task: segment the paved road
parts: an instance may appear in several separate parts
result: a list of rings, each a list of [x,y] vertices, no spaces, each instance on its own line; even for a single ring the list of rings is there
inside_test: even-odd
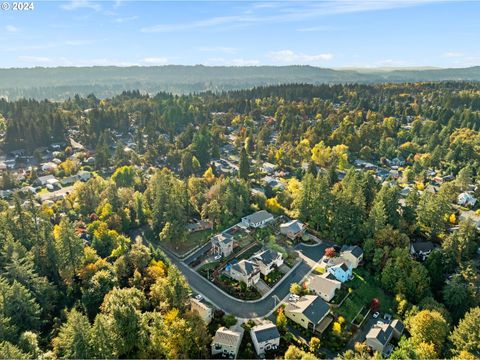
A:
[[[313,269],[304,260],[291,272],[285,277],[277,287],[265,297],[261,299],[252,301],[245,301],[234,298],[226,294],[186,264],[172,253],[164,250],[172,262],[184,275],[192,289],[201,294],[216,306],[222,309],[227,313],[232,314],[240,318],[251,318],[264,317],[273,311],[278,305],[278,299],[283,300],[289,293],[290,283],[299,282]],[[317,262],[323,254],[326,244],[319,244],[312,246],[299,245],[298,250],[308,257]]]

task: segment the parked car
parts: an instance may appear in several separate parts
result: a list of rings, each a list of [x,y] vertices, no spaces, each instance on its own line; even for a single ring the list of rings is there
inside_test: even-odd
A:
[[[373,318],[375,318],[375,319],[379,317],[380,313],[378,311],[374,313],[373,314]]]
[[[219,254],[219,255],[214,256],[214,260],[217,261],[221,259],[222,257],[223,256]]]

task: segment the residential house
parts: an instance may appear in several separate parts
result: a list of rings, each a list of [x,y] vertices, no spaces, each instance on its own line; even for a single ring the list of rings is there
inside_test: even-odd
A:
[[[201,301],[198,300],[194,298],[190,298],[190,300],[191,310],[198,313],[199,316],[204,320],[206,324],[209,324],[213,318],[213,310],[207,305]]]
[[[341,288],[341,282],[337,280],[334,276],[327,272],[327,273],[320,275],[314,275],[309,279],[307,283],[307,287],[317,295],[321,297],[324,300],[328,302],[332,300],[335,295],[336,290]]]
[[[45,162],[47,163],[43,163],[41,166],[42,171],[47,172],[52,172],[56,170],[58,166],[58,165],[53,162]]]
[[[211,349],[212,355],[216,355],[221,354],[222,356],[231,358],[235,359],[238,353],[241,342],[244,333],[231,330],[224,327],[220,327],[216,332],[211,345]]]
[[[276,169],[276,165],[272,164],[268,162],[264,162],[261,167],[262,171],[268,174],[272,174],[275,170]]]
[[[343,283],[351,279],[352,275],[352,268],[347,261],[343,261],[339,263],[328,268],[327,271],[334,275],[337,280]]]
[[[266,176],[261,179],[263,183],[269,186],[270,188],[282,191],[285,190],[285,186],[278,178],[271,176]]]
[[[399,339],[404,329],[404,325],[398,320],[393,320],[390,324],[386,323],[379,322],[373,325],[369,331],[366,336],[366,343],[371,349],[380,353],[384,353],[386,349],[392,338]]]
[[[285,310],[285,316],[306,329],[310,330],[312,332],[321,334],[326,329],[333,319],[330,315],[330,309],[328,304],[318,296],[314,295],[306,295],[299,298],[298,300],[287,303]]]
[[[468,220],[472,221],[475,226],[476,226],[479,231],[480,229],[480,215],[479,215],[474,211],[471,210],[467,211],[460,211],[459,220],[460,221],[464,221]]]
[[[48,184],[56,184],[59,182],[58,179],[55,178],[55,176],[50,174],[51,175],[47,175],[39,177],[33,183],[41,186],[45,186]]]
[[[424,241],[426,242],[415,242],[411,244],[410,249],[410,253],[415,256],[422,259],[423,260],[432,252],[435,247],[433,243],[429,241]]]
[[[268,212],[265,210],[261,210],[242,218],[242,224],[243,222],[246,226],[254,228],[258,228],[262,227],[266,224],[274,219],[273,215]]]
[[[250,260],[256,264],[260,270],[261,274],[265,276],[269,274],[275,269],[279,267],[284,263],[282,254],[273,250],[267,249],[256,254],[252,256]]]
[[[224,232],[216,235],[211,238],[212,248],[213,253],[221,255],[225,257],[228,257],[233,251],[234,240],[232,236]]]
[[[345,246],[342,246],[340,256],[345,259],[351,264],[353,269],[357,268],[362,260],[363,260],[363,251],[359,246],[355,245],[351,246],[347,245],[343,245]]]
[[[462,206],[474,207],[476,204],[477,200],[471,193],[467,192],[462,192],[464,193],[459,194],[457,198],[457,203]]]
[[[258,356],[263,356],[266,351],[273,350],[277,349],[280,343],[280,335],[276,325],[269,321],[262,324],[254,326],[250,331],[251,338],[254,345],[255,350]]]
[[[302,237],[305,231],[305,225],[301,222],[297,220],[291,220],[291,221],[284,223],[280,225],[280,232],[285,235],[289,238],[293,240]]]
[[[242,260],[237,263],[230,266],[228,272],[229,276],[236,280],[244,282],[248,287],[252,286],[257,283],[260,279],[260,270],[258,266],[253,262],[249,260]]]

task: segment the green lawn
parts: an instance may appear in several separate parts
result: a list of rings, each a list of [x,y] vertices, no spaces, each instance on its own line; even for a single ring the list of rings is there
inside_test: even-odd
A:
[[[394,302],[392,298],[386,295],[371,275],[366,271],[362,269],[357,269],[354,273],[354,279],[346,283],[345,286],[353,290],[350,295],[336,311],[339,314],[345,317],[349,321],[353,321],[354,318],[364,305],[366,310],[370,305],[373,298],[378,298],[380,302],[380,311],[385,312],[393,313]]]
[[[165,243],[166,247],[177,254],[178,256],[182,256],[197,246],[201,245],[208,241],[213,232],[212,230],[202,230],[204,231],[199,231],[186,234],[184,241],[171,243]]]

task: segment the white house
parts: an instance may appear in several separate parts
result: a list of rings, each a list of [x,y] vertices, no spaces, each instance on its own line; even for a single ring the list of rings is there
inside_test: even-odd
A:
[[[288,237],[293,240],[299,237],[302,237],[305,231],[305,225],[301,222],[297,220],[291,220],[291,221],[284,223],[280,225],[280,232]]]
[[[242,260],[237,263],[233,265],[231,265],[228,271],[229,276],[234,279],[240,281],[244,282],[248,286],[252,286],[257,283],[260,279],[260,270],[258,266],[253,262],[249,260]]]
[[[307,283],[307,287],[317,295],[319,296],[324,300],[328,302],[332,300],[335,295],[336,290],[341,288],[341,282],[337,280],[333,275],[327,272],[321,275],[314,275],[309,279]]]
[[[347,245],[343,245],[345,246],[342,246],[340,256],[345,259],[351,264],[353,269],[357,268],[362,260],[363,260],[363,251],[359,246],[355,245],[351,246]]]
[[[259,228],[262,227],[266,224],[274,219],[273,215],[268,212],[265,210],[261,210],[242,218],[242,223],[249,227],[255,228]]]
[[[56,170],[58,166],[58,165],[53,162],[45,162],[47,163],[43,163],[41,166],[42,171],[47,172],[52,172]]]
[[[269,321],[268,321],[260,325],[254,326],[250,331],[251,338],[255,349],[258,356],[264,355],[266,351],[273,350],[277,349],[280,343],[280,335],[276,325]]]
[[[282,254],[272,250],[268,249],[253,255],[250,260],[256,264],[260,270],[260,271],[265,277],[275,269],[279,267],[284,263]]]
[[[243,333],[235,331],[230,330],[224,327],[220,327],[216,332],[211,345],[211,349],[212,355],[220,354],[225,357],[236,358],[242,339]]]
[[[366,344],[373,350],[378,352],[382,355],[393,337],[399,339],[404,330],[404,324],[398,320],[393,320],[390,324],[386,323],[377,323],[373,325],[369,331],[366,336]]]
[[[44,186],[48,184],[53,184],[51,185],[58,183],[58,179],[56,179],[54,175],[45,175],[47,176],[42,176],[37,178],[34,182],[34,183],[39,185]]]
[[[213,310],[209,306],[198,300],[194,298],[190,298],[190,300],[191,310],[198,313],[199,316],[204,320],[206,324],[209,324],[213,318]]]
[[[262,165],[262,171],[263,171],[268,174],[272,174],[275,170],[276,169],[276,165],[272,164],[268,162],[264,162]]]
[[[474,207],[476,204],[477,200],[471,193],[467,192],[462,192],[464,193],[459,194],[457,198],[457,203],[462,206]]]
[[[211,238],[212,248],[213,253],[221,255],[225,257],[228,257],[233,251],[234,240],[232,236],[226,233],[221,233],[216,235]]]

